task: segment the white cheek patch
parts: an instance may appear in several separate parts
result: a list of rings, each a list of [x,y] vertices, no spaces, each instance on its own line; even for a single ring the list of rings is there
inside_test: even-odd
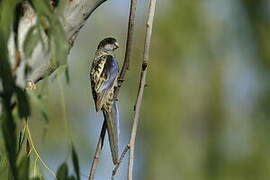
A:
[[[113,50],[114,48],[112,44],[107,44],[107,46],[106,44],[104,48],[107,50]]]

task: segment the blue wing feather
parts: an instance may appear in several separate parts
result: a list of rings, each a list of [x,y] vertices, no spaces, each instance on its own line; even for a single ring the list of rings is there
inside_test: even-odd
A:
[[[92,78],[91,85],[92,83],[92,93],[94,97],[96,108],[97,111],[101,110],[103,106],[106,102],[108,98],[109,93],[113,90],[115,81],[117,78],[119,69],[117,61],[115,57],[111,55],[106,55],[99,57],[99,59],[95,62],[94,63],[92,69],[95,71],[93,74],[97,73],[98,75],[97,76],[93,75],[91,76]],[[103,71],[100,73],[99,75],[99,71]],[[105,63],[103,63],[104,61],[105,59]]]
[[[103,84],[100,88],[99,91],[107,90],[111,88],[112,88],[114,82],[116,78],[119,71],[119,69],[118,64],[114,56],[109,55],[108,57],[107,55],[107,59],[105,64],[104,67],[103,73],[107,73],[105,74],[103,74],[107,77]]]
[[[107,129],[109,140],[110,146],[113,162],[115,165],[118,161],[118,154],[119,136],[120,131],[119,122],[119,114],[118,105],[116,101],[114,101],[112,105],[112,110],[111,112],[103,111],[104,117],[107,125]]]

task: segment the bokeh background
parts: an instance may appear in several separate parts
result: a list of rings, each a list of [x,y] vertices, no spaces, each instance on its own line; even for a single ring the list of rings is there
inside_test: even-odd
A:
[[[136,180],[268,180],[270,175],[270,49],[269,33],[270,29],[270,0],[171,0],[165,1],[159,0],[157,6],[152,38],[148,83],[144,96],[136,146],[135,175]],[[65,160],[70,161],[70,139],[75,144],[79,157],[82,179],[87,179],[88,173],[92,160],[103,119],[102,114],[95,112],[89,82],[89,69],[98,42],[108,36],[115,36],[122,45],[116,54],[121,65],[123,61],[125,41],[127,28],[129,1],[123,0],[112,0],[105,3],[94,12],[80,32],[68,59],[70,81],[67,85],[64,74],[54,78],[55,75],[39,84],[39,90],[43,95],[43,108],[47,109],[48,121],[40,115],[40,107],[36,104],[33,109],[34,113],[30,120],[30,128],[36,147],[44,160],[52,170],[56,171],[57,167]],[[129,139],[133,115],[133,108],[137,92],[143,50],[146,16],[149,1],[138,1],[136,24],[135,40],[130,69],[126,77],[126,81],[120,92],[121,132],[120,150],[124,148]],[[107,138],[97,171],[97,180],[109,180],[113,166],[111,160]],[[116,179],[126,179],[127,167],[127,157],[121,167]],[[49,172],[38,163],[42,172],[47,179],[53,179]]]

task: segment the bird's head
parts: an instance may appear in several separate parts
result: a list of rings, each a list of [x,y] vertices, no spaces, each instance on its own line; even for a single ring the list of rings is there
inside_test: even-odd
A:
[[[97,48],[99,50],[113,51],[118,48],[119,48],[119,45],[116,39],[111,37],[109,37],[104,39],[99,43],[99,44]]]

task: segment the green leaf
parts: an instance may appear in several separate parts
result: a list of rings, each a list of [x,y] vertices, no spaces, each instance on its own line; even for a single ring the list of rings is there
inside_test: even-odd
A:
[[[74,170],[76,174],[77,178],[77,180],[80,180],[80,170],[78,157],[77,153],[73,144],[72,145],[72,159]]]
[[[53,18],[54,26],[51,27],[49,35],[50,36],[52,37],[53,43],[55,49],[54,50],[54,55],[56,60],[60,65],[64,65],[66,64],[69,47],[69,44],[68,46],[66,35],[61,23],[57,17],[55,17]]]
[[[68,180],[79,180],[74,177],[75,176],[70,176],[69,178],[68,176]]]
[[[26,57],[28,58],[31,57],[32,54],[40,39],[40,36],[38,32],[37,31],[37,30],[36,26],[32,26],[34,27],[31,27],[27,33],[25,40],[24,39],[23,50],[24,52]]]
[[[67,64],[65,65],[60,65],[54,73],[53,73],[52,78],[53,82],[56,78],[61,77],[59,76],[66,72],[68,67]]]
[[[41,118],[46,123],[48,123],[49,122],[48,109],[46,101],[46,92],[43,92],[43,91],[45,87],[44,87],[41,92],[37,91],[27,91],[27,93],[29,96],[32,103],[35,107],[36,110],[40,112]]]
[[[26,154],[28,155],[30,153],[31,149],[30,144],[28,138],[26,142],[26,148],[25,146],[26,150]]]
[[[15,90],[17,96],[18,104],[18,109],[20,118],[25,118],[29,116],[30,114],[30,106],[28,100],[27,94],[22,89],[18,87],[16,87]]]
[[[39,177],[33,177],[35,178],[31,178],[31,180],[41,180],[41,178]]]
[[[8,162],[6,154],[4,152],[3,153],[1,149],[0,154],[0,171],[1,173],[0,174],[4,172],[3,171],[7,170],[8,168],[7,169],[8,165],[7,160]]]
[[[19,153],[21,151],[22,147],[25,137],[25,129],[24,127],[23,131],[20,132],[19,137],[18,148],[17,152]]]
[[[18,167],[18,176],[19,180],[29,180],[29,169],[30,161],[29,156],[25,155],[21,160]]]
[[[15,180],[18,179],[18,174],[16,166],[16,158],[17,160],[16,151],[16,147],[17,149],[16,143],[16,139],[15,134],[16,130],[16,126],[13,119],[12,115],[6,111],[4,111],[3,114],[3,120],[1,126],[2,124],[2,131],[4,139],[5,147],[7,152],[9,163],[9,167]]]
[[[44,44],[46,44],[44,39],[43,36],[43,31],[44,33],[42,25],[39,24],[37,27],[39,38],[41,41],[41,42],[43,49],[47,50],[49,49],[45,49],[46,47],[46,45]]]
[[[8,40],[12,25],[14,16],[14,13],[10,13],[15,11],[14,10],[16,5],[16,1],[14,0],[3,0],[1,1],[0,18],[0,30],[2,33],[1,35],[4,40],[5,41],[7,42]]]
[[[49,119],[46,111],[42,110],[41,111],[41,115],[46,123],[50,122],[49,121]]]
[[[69,84],[70,81],[69,68],[67,65],[65,72],[66,83]]]
[[[39,17],[40,16],[48,16],[52,15],[52,11],[49,5],[49,2],[51,1],[37,0],[31,0],[32,4],[33,4],[33,8],[37,10],[36,11]]]
[[[56,177],[57,175],[57,180],[64,180],[68,179],[68,167],[66,163],[65,162],[58,168],[57,172]]]

